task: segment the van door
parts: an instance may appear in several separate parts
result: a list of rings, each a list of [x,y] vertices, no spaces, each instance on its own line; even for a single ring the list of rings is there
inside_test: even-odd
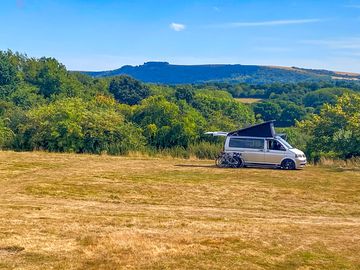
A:
[[[241,152],[242,156],[246,163],[264,163],[265,161],[265,155],[264,148],[265,144],[264,139],[246,138],[233,137],[229,137],[228,144],[226,148],[227,151]]]
[[[278,140],[274,139],[269,139],[267,140],[266,141],[265,161],[265,162],[269,164],[274,164],[279,165],[284,157],[286,156],[286,149]]]

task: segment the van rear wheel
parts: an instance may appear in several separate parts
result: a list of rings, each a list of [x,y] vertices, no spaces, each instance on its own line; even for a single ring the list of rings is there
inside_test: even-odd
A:
[[[295,162],[293,160],[289,159],[284,159],[286,160],[282,161],[281,166],[282,169],[287,170],[295,170],[296,168]]]

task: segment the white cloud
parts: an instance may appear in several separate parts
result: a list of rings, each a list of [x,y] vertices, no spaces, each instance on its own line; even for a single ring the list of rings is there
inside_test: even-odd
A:
[[[176,23],[172,22],[174,23],[172,23],[168,26],[173,30],[178,32],[181,31],[185,30],[186,26],[184,24]]]
[[[214,25],[213,25],[209,27],[224,28],[230,28],[247,27],[268,26],[288,25],[299,24],[315,23],[325,21],[322,19],[314,18],[312,19],[303,19],[283,20],[262,21],[244,22],[235,22],[222,24]]]

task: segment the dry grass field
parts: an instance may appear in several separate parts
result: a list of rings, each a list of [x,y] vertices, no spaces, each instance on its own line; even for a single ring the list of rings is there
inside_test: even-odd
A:
[[[235,98],[236,101],[237,99],[237,101],[242,103],[249,104],[258,102],[262,101],[262,99],[256,98]]]
[[[309,167],[300,171],[286,171],[267,169],[218,169],[209,161],[147,158],[143,157],[117,157],[88,155],[0,152],[0,269],[360,269],[360,170],[353,168]]]

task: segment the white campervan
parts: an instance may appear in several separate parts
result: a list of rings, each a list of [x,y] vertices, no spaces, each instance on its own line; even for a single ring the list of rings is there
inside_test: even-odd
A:
[[[286,169],[296,169],[304,167],[307,161],[304,153],[301,151],[293,147],[279,136],[267,138],[254,137],[232,136],[227,136],[225,143],[224,152],[229,153],[235,152],[240,153],[244,163],[244,166],[269,166],[280,167]]]
[[[211,134],[215,136],[226,136],[224,147],[224,152],[219,157],[216,162],[219,167],[237,167],[250,166],[273,167],[279,167],[285,169],[296,169],[303,168],[307,162],[305,154],[301,151],[293,147],[280,136],[276,135],[273,124],[274,121],[270,121],[264,123],[227,133],[223,132],[209,132],[206,134]]]

